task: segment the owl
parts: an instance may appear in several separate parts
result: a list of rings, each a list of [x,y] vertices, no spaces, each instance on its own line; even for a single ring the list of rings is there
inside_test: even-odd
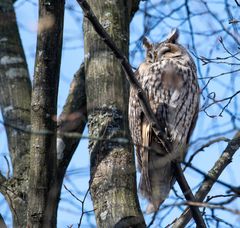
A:
[[[146,211],[148,213],[155,212],[167,197],[172,186],[175,180],[171,165],[171,161],[176,160],[180,160],[184,158],[189,140],[195,126],[199,109],[199,87],[197,79],[196,67],[192,58],[185,48],[178,43],[179,32],[176,29],[170,33],[165,41],[158,43],[150,43],[147,38],[143,38],[143,45],[146,50],[146,56],[145,60],[136,71],[135,76],[138,80],[146,95],[151,108],[157,119],[164,128],[162,130],[171,146],[170,153],[167,153],[155,135],[143,112],[138,99],[137,92],[132,88],[130,89],[129,108],[129,125],[132,138],[136,148],[138,168],[141,173],[139,188],[141,195],[149,201]]]

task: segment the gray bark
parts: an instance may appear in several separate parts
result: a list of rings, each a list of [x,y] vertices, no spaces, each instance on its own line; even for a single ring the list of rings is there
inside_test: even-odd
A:
[[[89,133],[91,137],[98,138],[104,138],[105,140],[90,141],[89,145],[91,160],[91,174],[90,187],[98,227],[145,227],[145,223],[140,209],[137,197],[135,167],[133,149],[129,144],[122,144],[118,138],[130,138],[129,134],[127,117],[128,89],[128,85],[125,79],[124,73],[118,61],[98,36],[89,22],[86,19],[84,23],[85,59],[86,89],[87,101],[87,107],[89,126]],[[100,22],[105,28],[109,34],[126,56],[128,56],[129,24],[130,20],[129,12],[131,12],[127,1],[102,1],[90,0],[89,3]]]
[[[54,202],[57,189],[53,188],[56,175],[56,167],[57,163],[56,152],[56,140],[57,126],[56,122],[57,102],[59,75],[61,59],[62,41],[64,6],[64,1],[39,0],[39,18],[38,31],[37,46],[34,75],[31,108],[31,139],[30,160],[28,204],[28,226],[33,227],[55,227],[56,223],[56,215],[57,209]]]
[[[25,57],[18,30],[13,5],[11,0],[0,1],[0,105],[4,122],[7,135],[9,152],[13,170],[13,176],[4,178],[4,176],[1,176],[0,181],[0,192],[4,195],[10,206],[13,217],[13,227],[26,227],[27,196],[28,180],[29,156],[29,143],[30,135],[28,131],[30,124],[30,111],[31,85]]]
[[[61,191],[62,184],[67,168],[76,149],[81,139],[81,134],[83,133],[86,123],[87,118],[86,109],[85,79],[84,68],[84,64],[82,64],[79,70],[75,74],[71,84],[69,94],[65,104],[62,112],[58,120],[58,127],[57,150],[57,168],[56,177],[53,185],[53,189],[55,189],[52,202],[52,207],[57,208],[59,202]]]

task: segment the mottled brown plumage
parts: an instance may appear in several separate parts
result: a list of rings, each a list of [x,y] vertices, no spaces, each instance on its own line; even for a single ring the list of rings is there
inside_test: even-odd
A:
[[[133,140],[136,145],[136,150],[138,162],[138,167],[141,173],[141,177],[139,186],[141,194],[148,199],[149,203],[147,210],[148,213],[156,211],[168,195],[174,181],[173,174],[170,163],[174,159],[182,159],[185,155],[187,144],[194,128],[198,114],[199,102],[199,88],[197,80],[196,68],[192,58],[184,47],[177,43],[178,35],[178,31],[174,30],[164,42],[152,44],[144,37],[143,43],[146,49],[146,59],[139,67],[135,74],[147,96],[151,107],[156,116],[157,120],[163,122],[165,126],[164,130],[172,142],[170,155],[166,153],[156,138],[142,111],[136,92],[132,89],[130,90],[129,109],[129,124]]]

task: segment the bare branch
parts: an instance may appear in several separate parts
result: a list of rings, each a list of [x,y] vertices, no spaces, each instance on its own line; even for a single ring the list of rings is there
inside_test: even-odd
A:
[[[89,187],[88,190],[86,192],[82,201],[82,207],[81,214],[78,225],[78,228],[80,228],[84,214],[94,211],[94,210],[89,211],[85,211],[84,208],[84,204],[86,199],[89,192]]]
[[[58,122],[57,147],[56,145],[57,153],[57,171],[55,180],[52,187],[53,191],[51,192],[52,196],[52,207],[56,209],[60,198],[62,184],[66,171],[74,153],[81,139],[83,138],[82,133],[84,130],[86,123],[86,104],[85,83],[84,64],[82,64],[79,70],[75,74],[73,79],[71,83],[70,90],[65,104],[62,112],[59,117]]]
[[[5,176],[1,173],[1,170],[0,172],[0,191],[2,194],[1,187],[2,189],[2,185],[4,185],[4,184],[7,180]]]
[[[191,164],[183,162],[183,164],[188,165],[188,167],[195,171],[196,172],[204,176],[206,180],[207,179],[210,179],[224,186],[225,187],[229,188],[229,190],[237,194],[240,194],[240,188],[238,187],[233,186],[221,180],[215,179],[207,174],[203,171],[196,167]]]
[[[240,3],[238,3],[238,0],[235,0],[236,4],[240,7]]]
[[[4,219],[0,213],[0,227],[3,228],[7,228],[6,224],[4,220]]]
[[[7,169],[8,167],[6,177],[8,180],[10,176],[10,164],[7,158],[7,156],[4,156],[4,158],[7,164]]]
[[[184,176],[183,172],[179,163],[172,164],[174,165],[173,167],[175,172],[174,173],[177,181],[187,201],[190,201],[195,202],[196,200],[192,192],[190,187],[187,182]],[[191,211],[197,226],[202,227],[206,227],[201,214],[198,207],[199,206],[193,205],[188,206],[190,207]]]
[[[212,187],[223,171],[231,161],[233,156],[240,146],[240,132],[238,132],[234,137],[228,144],[226,148],[219,159],[218,159],[213,167],[208,173],[207,176],[210,178],[205,178],[199,189],[195,195],[196,200],[200,202],[204,200],[204,199],[211,189]],[[178,219],[173,223],[173,227],[185,227],[189,221],[190,221],[192,216],[190,210],[186,209]]]
[[[76,148],[80,140],[87,121],[86,99],[85,86],[85,81],[84,64],[81,64],[80,68],[75,74],[73,79],[71,83],[69,94],[65,104],[63,110],[58,119],[58,133],[57,144],[58,166],[59,172],[63,167],[67,167]],[[71,138],[67,136],[70,133],[77,133],[79,137],[75,138]]]
[[[56,121],[58,88],[60,67],[61,63],[62,40],[63,30],[64,6],[65,2],[63,0],[59,1],[51,1],[46,3],[44,0],[39,0],[39,18],[36,57],[34,75],[32,96],[31,105],[31,123],[32,131],[41,131],[41,130],[53,132],[56,134],[47,134],[40,136],[33,134],[31,135],[30,156],[29,186],[28,199],[28,226],[33,227],[54,227],[56,223],[56,204],[52,201],[56,200],[53,196],[57,191],[52,184],[56,177],[56,168],[57,164],[56,151],[56,136],[57,126]]]
[[[219,137],[212,140],[209,140],[208,142],[203,145],[192,154],[190,158],[189,158],[187,163],[189,163],[187,164],[191,163],[194,158],[199,152],[204,151],[204,149],[214,144],[214,143],[223,142],[221,141],[227,142],[231,141],[228,138],[224,137]]]

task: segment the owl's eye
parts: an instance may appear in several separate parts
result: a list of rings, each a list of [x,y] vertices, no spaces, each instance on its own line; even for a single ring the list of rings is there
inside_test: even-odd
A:
[[[157,51],[155,50],[152,52],[148,52],[147,57],[148,57],[148,61],[152,63],[156,61],[157,59]]]

